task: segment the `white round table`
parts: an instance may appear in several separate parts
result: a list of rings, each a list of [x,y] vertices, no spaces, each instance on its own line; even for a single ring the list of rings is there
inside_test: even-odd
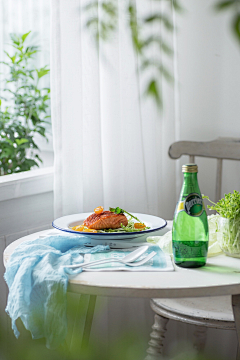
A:
[[[82,272],[69,281],[68,291],[83,294],[99,296],[137,297],[154,298],[172,298],[217,296],[231,295],[235,322],[239,344],[240,342],[240,259],[219,255],[219,256],[208,258],[206,266],[195,269],[184,269],[176,266],[174,272],[108,272],[104,273],[90,272]],[[33,239],[51,233],[58,233],[58,230],[44,230],[44,231],[32,234],[19,239],[10,244],[4,251],[4,263],[6,264],[8,259],[13,251],[21,242]]]
[[[240,294],[240,259],[219,255],[219,256],[208,258],[206,266],[194,269],[185,269],[175,266],[175,272],[107,272],[103,274],[102,272],[84,272],[79,274],[69,281],[69,291],[77,293],[84,294],[107,296],[135,297],[156,298],[174,298],[206,296],[235,295]],[[58,230],[45,230],[40,232],[29,235],[19,239],[10,244],[4,251],[4,262],[5,264],[13,251],[21,242],[33,239],[43,235],[58,233]]]

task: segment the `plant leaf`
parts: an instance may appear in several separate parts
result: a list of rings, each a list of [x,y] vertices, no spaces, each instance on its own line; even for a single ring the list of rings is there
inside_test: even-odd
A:
[[[161,94],[158,87],[157,81],[154,79],[152,79],[148,84],[146,89],[145,94],[146,95],[153,98],[156,102],[156,103],[159,108],[162,108],[162,99]]]
[[[21,41],[19,37],[15,34],[10,34],[10,37],[12,41],[15,45],[19,46]]]
[[[161,65],[159,67],[160,74],[161,73],[168,82],[173,82],[174,80],[174,78],[170,72],[165,66]]]
[[[180,13],[184,12],[184,9],[177,0],[173,0],[173,6],[175,10],[176,11]]]
[[[234,33],[237,38],[238,41],[240,41],[240,13],[238,13],[234,18],[232,24],[232,28]]]
[[[22,38],[22,42],[24,42],[29,34],[32,32],[30,31],[27,33],[23,34],[21,38]]]
[[[234,0],[229,0],[227,1],[221,1],[217,3],[214,5],[214,9],[217,11],[220,11],[225,10],[225,9],[230,7],[236,4],[236,1]]]
[[[19,146],[23,144],[28,142],[28,140],[24,138],[20,138],[22,139],[16,139],[15,141],[17,144]]]
[[[45,67],[38,69],[40,70],[36,69],[36,70],[38,78],[39,79],[44,76],[48,74],[50,70],[51,69],[46,69],[46,65]]]
[[[158,21],[158,22],[162,22],[167,29],[169,30],[173,30],[173,25],[170,19],[165,15],[160,13],[156,13],[156,14],[146,17],[144,21],[147,23],[150,23]]]

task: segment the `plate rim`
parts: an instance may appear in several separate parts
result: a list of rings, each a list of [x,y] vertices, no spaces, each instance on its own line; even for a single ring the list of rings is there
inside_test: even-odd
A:
[[[161,226],[153,229],[150,229],[139,232],[139,231],[127,233],[119,232],[103,233],[79,232],[69,229],[60,227],[55,225],[54,222],[60,219],[71,216],[85,214],[89,214],[87,213],[75,213],[77,214],[67,215],[63,216],[54,220],[53,219],[52,226],[55,228],[59,230],[77,235],[88,236],[92,236],[92,235],[101,237],[104,236],[121,236],[128,235],[126,236],[132,235],[136,235],[138,234],[139,236],[162,229],[167,226],[167,221],[164,219],[158,216],[148,214],[134,213],[132,214],[145,215],[153,217],[160,219],[164,221],[164,225]],[[91,214],[93,213],[88,213]]]

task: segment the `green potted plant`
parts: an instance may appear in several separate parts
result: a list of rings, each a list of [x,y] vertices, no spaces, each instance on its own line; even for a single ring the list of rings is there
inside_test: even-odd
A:
[[[208,196],[202,196],[210,201],[214,205],[210,206],[208,204],[208,208],[217,212],[220,216],[216,216],[216,224],[217,240],[222,250],[226,255],[234,257],[240,257],[240,193],[235,190],[231,193],[225,194],[224,198],[215,203],[210,200]]]
[[[8,69],[8,74],[2,84],[1,88],[3,96],[0,99],[0,176],[29,170],[39,165],[42,161],[39,155],[40,150],[35,139],[35,135],[38,134],[47,140],[46,128],[50,118],[50,88],[42,88],[40,83],[42,78],[48,74],[49,70],[46,66],[39,69],[34,67],[34,56],[39,51],[37,46],[28,46],[25,41],[31,32],[19,36],[11,33],[11,40],[12,54],[5,52],[9,61],[1,61]]]

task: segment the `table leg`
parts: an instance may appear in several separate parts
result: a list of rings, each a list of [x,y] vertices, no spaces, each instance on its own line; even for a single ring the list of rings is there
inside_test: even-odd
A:
[[[82,341],[81,345],[81,349],[87,349],[88,347],[89,340],[91,331],[92,324],[94,313],[96,301],[97,296],[95,295],[90,295],[89,300],[88,306],[85,323],[84,328]]]
[[[238,347],[237,356],[237,360],[240,360],[240,294],[238,295],[232,295],[232,305],[234,317],[236,329],[238,341]]]

